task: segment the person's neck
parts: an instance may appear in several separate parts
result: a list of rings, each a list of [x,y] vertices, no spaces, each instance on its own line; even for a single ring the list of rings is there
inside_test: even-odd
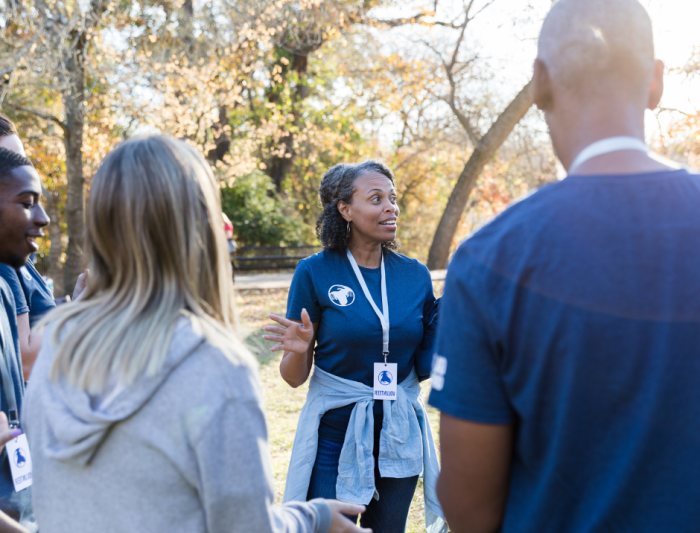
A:
[[[569,171],[574,160],[581,151],[595,142],[612,137],[632,137],[644,141],[644,111],[639,105],[624,101],[607,100],[586,105],[579,103],[572,103],[567,106],[567,111],[557,125],[556,130],[552,128],[552,135],[556,137],[555,145],[557,154],[564,167]],[[668,165],[663,164],[642,152],[626,150],[605,154],[587,161],[575,169],[575,173],[580,175],[642,173],[669,169]]]
[[[603,101],[596,101],[587,105],[579,102],[566,102],[565,109],[557,118],[556,133],[552,128],[552,134],[556,136],[557,154],[565,168],[569,168],[578,154],[589,145],[606,138],[623,136],[636,138],[644,141],[644,112],[638,106],[623,102]]]
[[[358,265],[367,268],[379,268],[381,264],[382,254],[382,249],[381,242],[368,242],[354,236],[351,236],[348,247]]]

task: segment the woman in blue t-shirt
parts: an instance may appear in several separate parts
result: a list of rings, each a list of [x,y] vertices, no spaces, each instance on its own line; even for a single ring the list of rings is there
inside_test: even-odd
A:
[[[437,310],[430,274],[423,264],[395,252],[398,210],[393,172],[381,162],[368,161],[357,165],[341,164],[330,169],[322,180],[319,193],[324,209],[317,222],[317,233],[325,250],[299,262],[289,292],[286,318],[270,315],[280,326],[267,326],[265,339],[279,342],[271,350],[285,352],[280,367],[282,377],[293,387],[301,386],[309,378],[313,362],[316,367],[296,437],[284,499],[325,497],[352,500],[369,499],[360,526],[374,529],[374,533],[403,532],[423,460],[422,444],[414,440],[404,449],[391,438],[396,428],[388,429],[383,442],[384,408],[391,409],[388,421],[411,429],[414,439],[420,439],[422,430],[414,420],[425,421],[417,382],[429,377]],[[368,485],[379,495],[346,486],[348,479],[365,479],[354,457],[365,450],[371,455],[368,463],[375,471]],[[372,422],[353,414],[356,405],[371,403]],[[400,400],[407,397],[397,392],[396,383],[414,400],[407,414]],[[312,452],[313,466],[310,472],[302,465],[296,465]],[[394,409],[394,400],[374,401],[379,393],[398,399]],[[354,393],[359,395],[355,401],[338,401],[339,397],[352,398]],[[401,457],[413,466],[406,467],[393,457]],[[334,398],[332,406],[323,398]],[[308,419],[313,428],[303,427]],[[317,439],[313,432],[318,422]]]

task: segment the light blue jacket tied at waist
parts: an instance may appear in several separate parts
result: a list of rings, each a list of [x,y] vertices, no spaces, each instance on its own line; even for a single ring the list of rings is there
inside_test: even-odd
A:
[[[373,446],[374,442],[373,389],[361,383],[341,378],[315,367],[310,383],[307,399],[300,416],[287,477],[283,501],[305,501],[316,456],[320,421],[325,412],[354,403],[339,461],[339,472],[336,489],[337,500],[365,505],[378,495],[375,488]],[[427,533],[447,533],[447,527],[435,491],[439,468],[433,437],[421,396],[421,389],[415,371],[410,374],[397,388],[397,400],[384,400],[383,424],[380,437],[379,470],[382,477],[405,478],[423,473],[426,529]]]

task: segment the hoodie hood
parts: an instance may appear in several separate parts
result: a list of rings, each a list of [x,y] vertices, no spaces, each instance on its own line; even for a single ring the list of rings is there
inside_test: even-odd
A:
[[[103,406],[87,393],[69,384],[64,380],[59,383],[50,381],[48,377],[56,352],[52,342],[46,342],[33,373],[27,396],[27,402],[38,402],[45,413],[45,425],[38,430],[44,431],[46,457],[65,462],[75,462],[82,466],[89,464],[110,430],[112,426],[133,415],[149,401],[167,379],[173,370],[204,343],[203,337],[194,331],[189,319],[181,318],[176,326],[164,364],[159,373],[148,377],[144,376],[118,392],[113,399]],[[52,338],[51,328],[47,327],[45,339]]]

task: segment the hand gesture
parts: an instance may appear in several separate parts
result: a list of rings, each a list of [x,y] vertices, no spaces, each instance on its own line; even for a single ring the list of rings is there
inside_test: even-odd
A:
[[[365,511],[365,506],[343,502],[336,500],[326,500],[331,509],[332,515],[332,519],[331,526],[328,533],[372,533],[372,529],[359,527],[350,520],[345,515],[357,515]]]
[[[276,335],[263,335],[264,340],[278,342],[271,348],[271,352],[284,350],[286,352],[291,352],[301,354],[306,354],[313,339],[314,332],[310,317],[307,311],[303,309],[301,314],[302,324],[273,314],[268,315],[270,319],[280,324],[280,326],[268,325],[263,328],[266,332],[276,333]]]
[[[90,270],[86,269],[78,276],[74,290],[73,295],[72,301],[78,301],[82,299],[85,295],[85,290],[87,286],[87,282]]]

